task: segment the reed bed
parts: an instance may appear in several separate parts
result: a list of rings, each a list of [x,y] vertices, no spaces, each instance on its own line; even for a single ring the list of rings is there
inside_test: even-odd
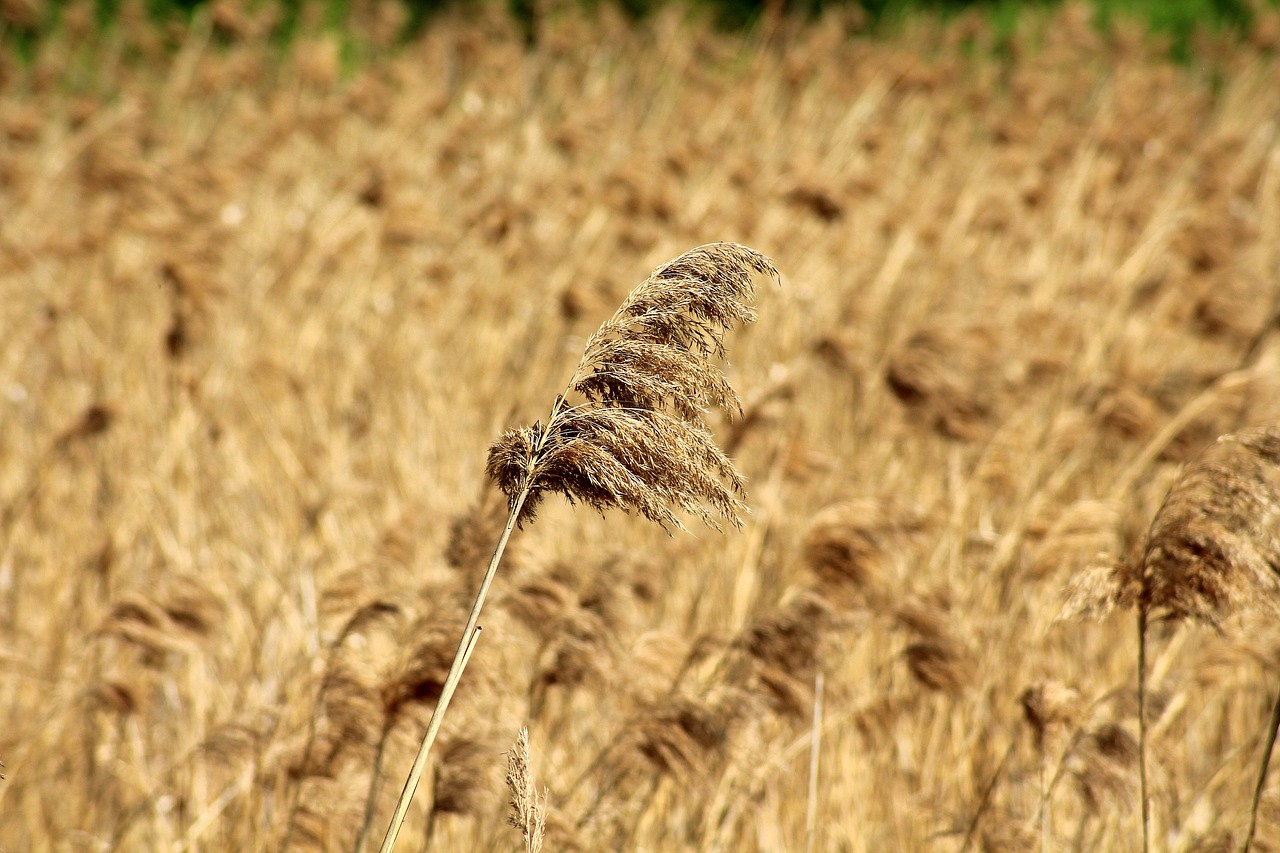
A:
[[[1280,101],[1277,15],[1264,10],[1245,44],[1202,43],[1200,64],[1176,68],[1136,30],[1097,31],[1080,4],[1025,21],[1007,44],[973,16],[870,40],[838,14],[742,38],[668,12],[637,26],[609,13],[547,16],[536,50],[499,15],[446,16],[412,44],[347,63],[338,41],[309,26],[288,53],[265,46],[271,24],[248,6],[222,2],[181,32],[126,26],[97,41],[76,4],[29,65],[0,65],[0,848],[15,850],[347,850],[385,825],[438,696],[508,506],[484,475],[488,445],[556,400],[594,329],[653,268],[697,245],[734,240],[771,257],[783,281],[755,292],[761,322],[734,331],[724,377],[741,396],[742,417],[706,421],[748,486],[742,530],[665,530],[617,511],[575,511],[551,494],[510,542],[470,660],[400,837],[405,849],[562,850],[1133,850],[1143,842],[1138,765],[1146,764],[1154,850],[1232,849],[1244,841],[1280,667],[1275,618],[1239,607],[1212,622],[1152,617],[1145,659],[1145,762],[1138,760],[1138,644],[1126,605],[1142,600],[1141,558],[1172,486],[1214,468],[1196,460],[1216,439],[1280,421]],[[1212,565],[1191,599],[1171,568],[1148,590],[1174,615],[1218,615]],[[1237,540],[1254,574],[1222,595],[1269,598],[1274,537]],[[1280,790],[1271,773],[1261,792],[1254,850],[1280,846]],[[356,3],[371,44],[387,43],[398,23]]]

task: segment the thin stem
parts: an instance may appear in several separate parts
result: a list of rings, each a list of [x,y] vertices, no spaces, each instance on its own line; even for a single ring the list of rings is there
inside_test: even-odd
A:
[[[1080,745],[1086,733],[1085,729],[1076,728],[1066,748],[1059,754],[1054,772],[1048,779],[1047,786],[1044,782],[1044,773],[1048,766],[1048,754],[1041,745],[1042,763],[1042,799],[1036,819],[1043,822],[1045,812],[1049,809],[1057,788],[1069,769],[1068,762]],[[1095,701],[1090,707],[1091,710],[1100,703]]]
[[[809,762],[808,795],[806,814],[806,853],[813,853],[816,836],[818,783],[820,755],[824,677],[820,670],[815,677],[815,690]]]
[[[363,821],[355,842],[352,848],[353,853],[361,853],[365,846],[369,830],[372,824],[373,815],[381,779],[381,770],[387,741],[394,721],[389,716],[384,723],[375,755],[374,764],[372,769],[369,790],[367,795]]]
[[[1140,793],[1143,837],[1142,853],[1150,853],[1150,823],[1147,769],[1146,681],[1146,655],[1147,611],[1145,601],[1138,606],[1138,638],[1139,642],[1138,663],[1138,704]]]
[[[960,853],[967,853],[970,849],[980,822],[987,810],[992,799],[992,795],[1013,754],[1018,741],[1012,740],[1009,745],[1000,763],[984,788],[978,805],[966,831]]]
[[[478,619],[501,558],[523,505],[530,491],[527,482],[515,498],[501,537],[496,547],[460,640],[454,661],[447,676],[427,729],[381,846],[380,853],[391,853],[424,769],[428,755],[441,725],[444,713],[456,689],[475,643]]]
[[[1040,778],[1041,797],[1040,816],[1041,844],[1040,849],[1041,853],[1050,853],[1051,818],[1050,799],[1047,782],[1048,751],[1043,741],[1041,745]]]
[[[301,799],[301,785],[295,785],[284,837],[279,850],[283,853],[288,853],[296,825],[296,821]],[[309,765],[316,739],[317,729],[317,723],[319,716],[318,707],[309,715],[308,726],[308,734],[301,764],[305,767]],[[318,696],[317,700],[317,707],[321,700]]]
[[[1277,737],[1277,730],[1280,726],[1280,692],[1278,692],[1269,723],[1266,741],[1251,806],[1250,820],[1246,837],[1242,847],[1242,853],[1249,853],[1250,847],[1255,834],[1258,809],[1265,785],[1270,760]]]

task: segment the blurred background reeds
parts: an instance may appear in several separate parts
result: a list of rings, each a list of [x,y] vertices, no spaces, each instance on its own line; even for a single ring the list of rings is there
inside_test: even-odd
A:
[[[401,838],[406,849],[522,850],[522,831],[509,826],[508,754],[522,727],[545,821],[542,850],[1133,850],[1139,845],[1137,640],[1129,611],[1078,621],[1113,592],[1089,591],[1140,550],[1172,483],[1218,436],[1280,421],[1280,12],[1257,3],[1238,24],[1189,30],[1181,59],[1168,32],[1082,1],[1004,16],[991,6],[902,15],[880,26],[862,6],[769,12],[736,31],[701,9],[539,6],[535,44],[505,5],[455,4],[414,30],[414,9],[390,2],[294,7],[219,0],[171,15],[143,5],[5,1],[0,74],[0,762],[0,848],[8,850],[352,850],[369,804],[379,836],[433,706],[506,507],[484,475],[486,447],[505,430],[542,417],[595,329],[657,264],[708,241],[736,240],[772,257],[783,283],[757,289],[758,323],[733,332],[725,374],[744,399],[742,419],[708,421],[749,485],[744,529],[668,534],[638,518],[570,509],[554,496],[512,544],[482,621],[483,631]],[[1217,625],[1153,620],[1146,668],[1147,758],[1155,850],[1226,850],[1242,842],[1280,664],[1275,619],[1243,611]],[[1254,849],[1280,848],[1280,784],[1264,788]]]

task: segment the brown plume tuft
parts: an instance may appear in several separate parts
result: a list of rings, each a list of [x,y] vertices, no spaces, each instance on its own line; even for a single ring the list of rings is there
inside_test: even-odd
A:
[[[999,374],[995,337],[988,329],[978,326],[964,328],[936,325],[919,330],[891,357],[885,376],[887,385],[901,401],[924,417],[931,427],[947,437],[962,440],[974,440],[985,436],[996,414],[996,399],[989,377]]]
[[[548,423],[507,431],[490,448],[487,470],[513,504],[525,493],[520,521],[531,520],[544,493],[555,492],[599,510],[619,508],[642,515],[668,529],[683,527],[674,511],[689,512],[717,530],[716,516],[739,525],[745,482],[699,417],[714,407],[732,416],[740,410],[740,399],[711,358],[724,356],[723,335],[736,325],[755,320],[748,304],[756,274],[778,275],[770,260],[751,249],[727,242],[698,247],[661,266],[626,298],[616,314],[593,334],[565,393],[557,399]],[[586,401],[570,405],[565,396],[572,393]]]
[[[491,769],[492,750],[483,743],[469,737],[462,736],[441,740],[440,752],[434,774],[432,812],[437,815],[444,814],[469,815],[479,814],[490,802],[493,789]]]
[[[1189,617],[1215,624],[1235,610],[1257,604],[1271,609],[1280,606],[1280,427],[1250,429],[1224,436],[1204,451],[1177,479],[1151,525],[1142,559],[1144,604],[1173,618]]]
[[[1056,619],[1060,621],[1070,621],[1083,619],[1100,620],[1111,614],[1117,607],[1132,608],[1138,603],[1141,591],[1141,576],[1139,556],[1134,556],[1089,565],[1071,577],[1064,588],[1062,606]]]
[[[1068,769],[1077,792],[1091,813],[1100,813],[1110,804],[1117,811],[1130,805],[1134,796],[1135,772],[1139,758],[1139,744],[1128,731],[1117,723],[1105,723],[1086,731],[1076,745],[1068,762]]]
[[[574,589],[552,577],[539,575],[523,582],[502,600],[501,605],[545,643],[551,641],[564,616],[577,606],[578,596]]]
[[[232,721],[217,727],[209,733],[201,744],[199,750],[202,755],[226,767],[234,768],[239,767],[260,756],[266,741],[265,725],[241,721]]]
[[[788,593],[779,605],[762,614],[745,628],[734,644],[745,653],[751,664],[749,687],[779,713],[802,718],[808,716],[812,698],[812,683],[820,664],[824,635],[835,623],[832,607],[818,592],[805,588]]]
[[[804,589],[792,595],[777,608],[763,615],[746,629],[739,643],[756,662],[768,667],[777,667],[784,671],[810,673],[816,665],[823,632],[830,625],[832,615],[830,605],[816,592]]]
[[[77,421],[62,432],[57,439],[57,446],[64,447],[78,440],[92,438],[108,431],[116,420],[116,412],[110,405],[99,402],[95,402],[86,408],[81,414]]]
[[[487,562],[492,553],[495,531],[500,531],[507,512],[500,497],[489,489],[485,489],[478,501],[466,511],[454,516],[449,525],[449,533],[444,552],[445,559],[450,567],[468,574],[482,573]],[[507,564],[513,566],[514,562],[509,556]]]
[[[575,608],[557,623],[558,633],[547,645],[538,663],[538,671],[534,686],[534,697],[541,697],[550,686],[570,688],[587,685],[606,685],[614,679],[619,652],[615,635],[598,615],[585,609]]]
[[[140,704],[139,691],[132,685],[121,678],[106,677],[100,680],[91,687],[88,694],[94,706],[121,715],[131,714],[138,710]]]
[[[427,618],[418,620],[407,632],[407,637],[413,639],[402,643],[403,652],[387,677],[380,686],[381,701],[386,714],[393,717],[405,711],[408,705],[419,703],[432,703],[438,699],[448,673],[454,650],[455,639],[459,632],[457,625],[452,619]]]
[[[181,574],[166,576],[150,590],[125,592],[117,599],[107,617],[97,629],[98,634],[119,637],[140,650],[149,665],[158,665],[169,652],[188,652],[195,648],[195,644],[211,635],[221,622],[225,607],[220,597],[193,576]]]
[[[1059,682],[1050,680],[1036,683],[1024,690],[1020,697],[1024,717],[1030,727],[1038,748],[1043,749],[1047,738],[1057,736],[1060,732],[1073,730],[1079,725],[1083,712],[1082,699],[1078,691]]]
[[[950,609],[951,605],[950,591],[944,588],[930,591],[924,594],[906,594],[893,611],[893,618],[900,627],[915,634],[922,642],[941,642],[952,636]]]
[[[725,688],[702,700],[676,694],[647,710],[624,735],[623,743],[630,753],[655,770],[679,778],[706,773],[716,758],[723,755],[735,728],[751,705],[751,697],[737,689]]]
[[[921,513],[912,509],[897,508],[872,499],[859,499],[833,504],[817,514],[805,535],[802,552],[804,561],[822,583],[825,592],[851,597],[861,604],[874,605],[883,599],[889,579],[882,576],[891,552],[902,549],[904,539],[924,528],[925,520]]]
[[[966,648],[953,642],[919,642],[909,645],[903,652],[909,668],[916,680],[929,689],[953,695],[961,693],[975,682],[976,674],[976,662]]]
[[[904,649],[903,656],[914,678],[926,688],[954,695],[962,692],[975,683],[978,673],[978,662],[975,651],[968,642],[956,632],[950,612],[950,593],[946,589],[934,591],[925,596],[908,595],[892,614],[898,624],[915,635],[917,640]]]

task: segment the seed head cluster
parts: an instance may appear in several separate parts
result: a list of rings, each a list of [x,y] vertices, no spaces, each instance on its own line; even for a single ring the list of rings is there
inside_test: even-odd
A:
[[[1256,427],[1220,437],[1199,456],[1178,479],[1153,521],[1143,556],[1143,586],[1146,605],[1175,618],[1189,617],[1214,624],[1238,609],[1259,605],[1274,607],[1280,600],[1280,427]]]
[[[756,275],[779,276],[771,261],[754,250],[732,243],[715,243],[696,248],[659,267],[625,299],[618,311],[591,336],[565,393],[558,397],[548,422],[507,431],[490,447],[487,470],[514,506],[523,494],[520,522],[529,521],[546,492],[556,492],[597,509],[619,508],[642,515],[668,529],[684,527],[675,512],[688,512],[718,530],[717,517],[740,526],[745,481],[700,417],[715,408],[730,416],[740,413],[740,398],[713,360],[724,355],[724,335],[733,327],[756,319],[750,304]]]

